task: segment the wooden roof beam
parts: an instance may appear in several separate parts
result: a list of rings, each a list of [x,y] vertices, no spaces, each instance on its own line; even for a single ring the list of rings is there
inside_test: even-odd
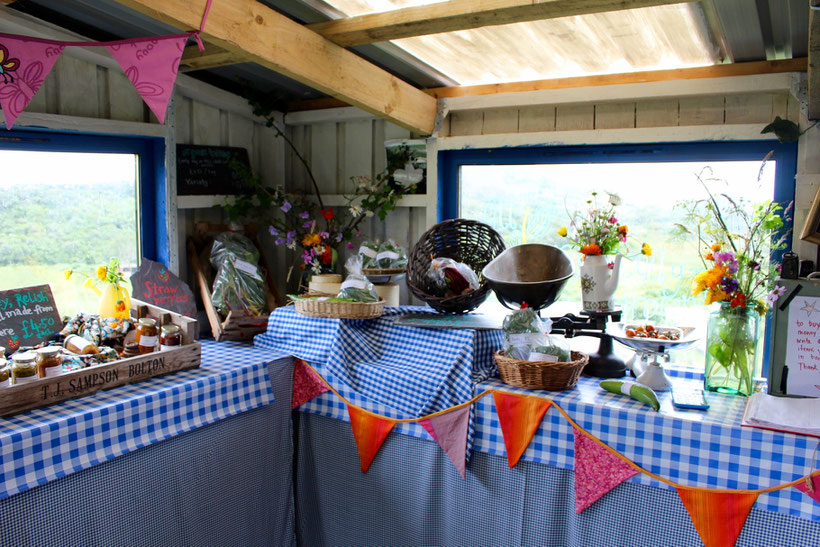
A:
[[[236,64],[248,61],[247,57],[230,52],[211,44],[205,44],[205,51],[200,51],[197,45],[188,46],[184,49],[182,58],[180,62],[180,72],[188,72]]]
[[[433,131],[436,113],[436,100],[429,95],[255,0],[221,0],[213,3],[202,36],[206,40],[229,52],[266,67],[421,135],[429,135]],[[206,0],[115,0],[125,6],[181,29],[193,29],[199,27]]]
[[[807,77],[808,81],[808,118],[811,120],[820,120],[820,0],[812,0],[810,5],[809,26],[809,44]]]
[[[450,1],[312,24],[306,27],[345,47],[417,36],[471,29],[487,26],[548,19],[680,3],[687,0],[457,0]]]

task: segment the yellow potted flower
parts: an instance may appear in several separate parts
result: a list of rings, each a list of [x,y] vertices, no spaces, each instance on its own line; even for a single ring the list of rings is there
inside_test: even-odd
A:
[[[82,286],[94,291],[100,298],[97,314],[104,318],[128,319],[130,315],[131,303],[130,295],[125,285],[125,278],[120,268],[120,260],[112,257],[108,265],[100,265],[96,267],[93,276],[82,273],[80,274],[88,277]],[[64,273],[67,280],[76,272],[67,269]],[[102,291],[97,285],[103,284]]]

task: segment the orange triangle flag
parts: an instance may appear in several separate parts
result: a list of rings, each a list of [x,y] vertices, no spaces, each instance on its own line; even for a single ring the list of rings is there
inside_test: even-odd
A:
[[[493,396],[506,448],[509,468],[513,468],[522,456],[539,426],[546,412],[551,405],[552,401],[534,397],[513,395],[494,391]]]
[[[378,417],[351,405],[347,405],[350,421],[360,460],[362,472],[366,473],[373,459],[395,424],[394,421]]]
[[[694,525],[706,547],[730,547],[734,546],[750,511],[758,496],[757,492],[745,493],[719,492],[681,487],[677,487],[677,492],[689,513]]]

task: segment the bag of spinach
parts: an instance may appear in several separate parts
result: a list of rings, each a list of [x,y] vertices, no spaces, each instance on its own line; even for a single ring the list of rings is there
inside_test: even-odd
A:
[[[373,285],[362,273],[361,258],[357,255],[349,257],[345,265],[348,274],[340,289],[337,298],[358,302],[378,302],[380,298]]]
[[[264,280],[258,269],[259,253],[254,244],[246,236],[233,232],[223,232],[215,238],[210,256],[210,262],[217,271],[213,285],[212,299],[215,307],[224,318],[231,310],[242,311],[251,315],[262,315],[265,311],[266,301]]]
[[[512,312],[504,320],[502,327],[504,334],[504,354],[511,358],[523,361],[540,362],[568,362],[570,358],[569,344],[562,338],[548,335],[552,328],[552,321],[548,319],[541,319],[532,308],[527,307],[525,302],[520,309]]]

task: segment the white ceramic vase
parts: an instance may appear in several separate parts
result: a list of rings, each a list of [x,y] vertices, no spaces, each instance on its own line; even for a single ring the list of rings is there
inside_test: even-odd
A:
[[[619,254],[614,256],[599,256],[593,255],[585,256],[584,261],[580,268],[583,311],[611,311],[614,307],[613,295],[617,288],[620,263],[622,256]],[[608,265],[612,263],[612,269]]]

